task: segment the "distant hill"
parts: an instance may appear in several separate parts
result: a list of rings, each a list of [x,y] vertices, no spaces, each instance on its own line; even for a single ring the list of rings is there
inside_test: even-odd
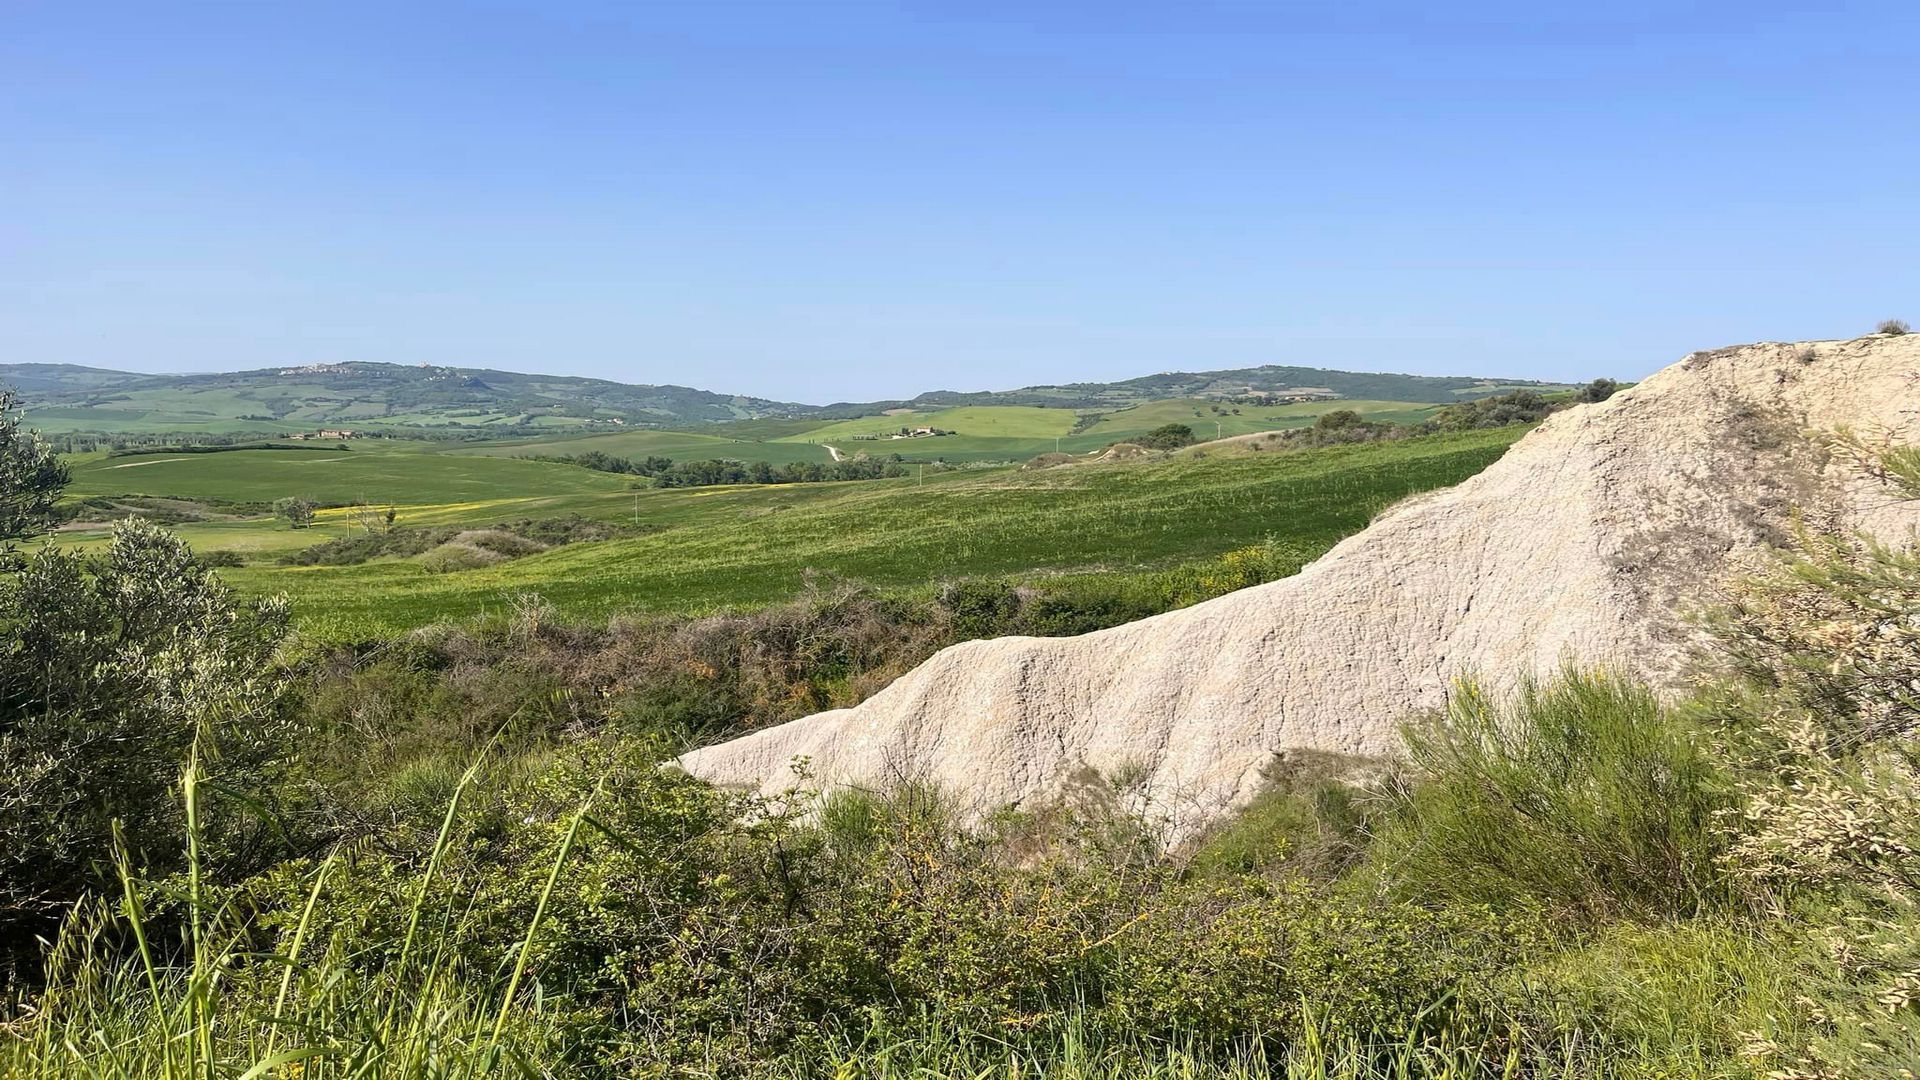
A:
[[[38,398],[69,391],[89,391],[116,384],[146,378],[138,374],[67,364],[48,364],[22,363],[18,364],[0,364],[0,385],[10,386],[25,394]]]
[[[932,391],[907,400],[834,404],[818,410],[821,415],[854,417],[896,408],[926,409],[970,405],[1022,405],[1090,409],[1109,409],[1174,398],[1224,398],[1251,393],[1285,394],[1290,392],[1329,391],[1337,397],[1427,403],[1448,403],[1525,386],[1542,390],[1565,389],[1565,384],[1459,376],[1445,377],[1341,371],[1306,367],[1269,365],[1257,367],[1196,372],[1168,372],[1113,382],[1036,385],[1013,390],[985,392]]]
[[[807,406],[670,385],[634,385],[599,379],[463,368],[352,362],[211,374],[143,375],[61,365],[0,365],[0,382],[19,386],[33,410],[36,425],[47,429],[111,431],[196,430],[212,432],[301,430],[318,426],[400,428],[452,427],[524,431],[529,428],[680,424],[795,415],[809,411]]]
[[[685,426],[739,420],[830,420],[871,416],[895,409],[931,410],[967,406],[1017,405],[1105,411],[1174,398],[1228,400],[1245,395],[1301,393],[1376,401],[1447,403],[1523,385],[1553,390],[1557,384],[1503,382],[1478,378],[1365,373],[1283,366],[1156,374],[1117,382],[1044,385],[990,392],[933,391],[908,399],[814,406],[670,385],[635,385],[600,379],[441,366],[351,362],[211,374],[149,375],[70,365],[0,363],[0,384],[13,384],[26,397],[36,426],[48,431],[138,432],[285,433],[317,428],[446,429],[523,436],[566,430]]]

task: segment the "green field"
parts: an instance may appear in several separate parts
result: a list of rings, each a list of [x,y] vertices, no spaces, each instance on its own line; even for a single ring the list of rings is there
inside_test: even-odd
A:
[[[441,452],[438,444],[365,442],[348,451],[290,450],[250,450],[172,455],[164,453],[111,457],[101,452],[71,457],[71,496],[148,495],[249,502],[295,497],[323,503],[452,503],[530,495],[569,495],[620,492],[631,487],[626,478],[561,464],[498,458],[477,458]]]
[[[490,568],[433,576],[404,560],[345,567],[252,566],[226,572],[246,592],[290,594],[303,629],[322,638],[365,638],[500,607],[518,593],[536,592],[570,613],[597,615],[623,610],[692,611],[767,603],[793,596],[808,570],[829,571],[884,587],[915,588],[947,578],[977,575],[1146,571],[1213,556],[1272,536],[1318,551],[1364,526],[1380,509],[1409,494],[1461,481],[1497,458],[1524,429],[1512,428],[1290,454],[1190,455],[1148,462],[1079,465],[1045,471],[973,470],[897,480],[838,484],[667,490],[563,499],[566,509],[607,517],[634,516],[663,530],[643,537],[570,546]],[[522,516],[523,500],[407,510],[404,521],[484,522]]]
[[[787,436],[787,440],[832,443],[864,435],[885,435],[906,427],[933,427],[957,431],[960,435],[987,438],[1047,439],[1068,434],[1074,425],[1078,413],[1071,410],[1024,406],[973,406],[927,412],[911,411],[836,422],[803,433]]]
[[[775,464],[830,461],[830,454],[823,446],[800,442],[766,441],[747,436],[728,437],[683,431],[637,430],[600,435],[548,440],[518,440],[459,447],[450,454],[495,457],[575,455],[593,451],[631,459],[659,456],[679,460],[731,459],[747,461],[765,461]],[[817,427],[817,422],[767,421],[784,429],[797,425],[802,429]]]
[[[1411,424],[1429,419],[1439,406],[1400,401],[1334,399],[1275,405],[1238,405],[1202,399],[1173,399],[1158,401],[1104,414],[1098,422],[1070,440],[1068,449],[1079,449],[1084,442],[1104,445],[1172,423],[1186,424],[1202,440],[1310,425],[1316,417],[1332,411],[1352,410],[1371,420]]]
[[[1206,399],[1168,399],[1100,413],[1024,406],[979,406],[861,418],[782,436],[782,442],[814,442],[832,445],[843,453],[898,454],[910,460],[983,461],[1023,461],[1046,452],[1088,454],[1170,423],[1186,424],[1202,439],[1305,426],[1324,413],[1342,408],[1360,412],[1370,420],[1417,423],[1430,417],[1438,406],[1402,401],[1336,399],[1281,405],[1233,405]],[[902,427],[938,427],[957,433],[949,436],[870,440],[853,436],[894,433]]]
[[[257,421],[133,407],[48,407],[31,408],[27,417],[28,425],[46,434],[85,432],[117,434],[173,434],[177,435],[286,434],[304,430],[308,426],[298,422],[277,420]]]
[[[780,464],[830,461],[830,447],[844,455],[898,455],[910,461],[1021,462],[1052,451],[1087,454],[1169,423],[1186,423],[1203,439],[1303,426],[1324,412],[1350,408],[1373,420],[1414,423],[1428,419],[1439,406],[1405,401],[1344,399],[1269,406],[1236,406],[1204,399],[1170,399],[1099,413],[1033,406],[971,406],[928,411],[904,411],[843,421],[749,420],[674,431],[646,429],[542,439],[519,439],[450,448],[446,453],[479,457],[554,456],[596,452],[632,459],[659,456],[681,461],[719,458]],[[933,427],[956,432],[946,436],[910,438],[873,438],[897,433],[903,427]]]

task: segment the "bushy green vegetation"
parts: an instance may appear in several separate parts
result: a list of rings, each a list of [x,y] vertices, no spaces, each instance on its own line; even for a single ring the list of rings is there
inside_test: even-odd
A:
[[[1176,449],[1193,444],[1196,440],[1193,431],[1188,425],[1177,423],[1170,422],[1129,440],[1135,444],[1147,449]]]
[[[1691,916],[1728,899],[1716,821],[1732,804],[1710,756],[1642,685],[1570,671],[1549,685],[1526,681],[1510,700],[1496,699],[1473,685],[1459,687],[1442,715],[1409,726],[1406,741],[1411,766],[1428,780],[1407,787],[1380,840],[1394,855],[1396,883],[1423,895],[1508,908],[1531,905],[1582,918]]]
[[[630,461],[654,457],[684,460],[712,460],[764,461],[776,465],[831,461],[827,448],[808,442],[777,441],[780,437],[818,428],[822,420],[787,421],[767,420],[705,425],[694,431],[637,430],[533,440],[494,441],[458,447],[449,451],[462,456],[501,457],[534,456],[566,457],[599,454]]]
[[[553,457],[534,455],[531,460],[555,461],[610,473],[646,477],[659,487],[694,487],[745,484],[759,485],[859,481],[907,476],[898,454],[879,459],[862,457],[825,464],[814,462],[775,466],[765,461],[746,462],[717,459],[677,462],[668,458],[654,456],[639,460],[612,457],[596,450],[577,455]]]
[[[570,543],[596,541],[644,532],[645,528],[573,515],[559,518],[528,519],[496,523],[478,530],[459,525],[375,527],[280,555],[278,563],[291,566],[345,566],[361,564],[379,558],[405,558],[419,555],[456,540],[466,533],[488,533],[516,538],[520,543],[493,541],[495,547],[504,547],[501,554],[516,557]]]
[[[1437,430],[1461,430],[1502,426],[1519,423],[1536,423],[1566,403],[1557,403],[1532,390],[1521,390],[1449,406],[1435,414],[1431,422]]]
[[[1282,763],[1261,806],[1212,834],[1166,851],[1152,823],[1125,812],[1126,778],[1089,776],[1057,802],[971,821],[926,788],[767,801],[715,789],[655,765],[666,749],[604,720],[593,705],[421,731],[404,708],[382,712],[399,739],[366,740],[364,718],[308,711],[304,776],[332,844],[259,873],[205,866],[181,879],[130,879],[68,924],[37,1016],[0,1047],[0,1062],[28,1077],[106,1068],[142,1075],[237,1075],[264,1062],[301,1061],[303,1076],[412,1075],[865,1075],[1516,1077],[1896,1076],[1920,1059],[1920,1017],[1902,1003],[1915,916],[1898,832],[1915,821],[1902,799],[1872,828],[1786,848],[1831,804],[1779,772],[1829,759],[1805,749],[1756,769],[1742,750],[1799,707],[1742,672],[1761,655],[1792,665],[1801,645],[1776,650],[1777,616],[1826,584],[1766,584],[1718,630],[1731,663],[1697,709],[1664,708],[1625,679],[1574,672],[1506,699],[1467,689],[1471,703],[1419,723],[1454,749],[1424,752],[1402,772],[1376,763]],[[1847,680],[1863,713],[1901,700],[1894,682]],[[183,798],[199,808],[217,774],[194,765]],[[1886,586],[1910,572],[1896,563],[1850,563]],[[1517,857],[1465,825],[1517,830]],[[1808,626],[1807,648],[1850,649]],[[189,829],[214,828],[217,814],[196,808]],[[552,633],[530,612],[515,633]],[[1641,883],[1637,868],[1686,871]],[[1781,815],[1771,796],[1814,810]],[[1836,967],[1828,936],[1850,946]]]
[[[1404,439],[1436,433],[1480,430],[1538,423],[1549,415],[1574,404],[1600,402],[1612,396],[1619,386],[1611,380],[1599,379],[1569,395],[1547,398],[1529,388],[1475,399],[1428,412],[1413,423],[1367,415],[1345,407],[1320,413],[1310,425],[1273,432],[1251,443],[1252,448],[1293,450]]]
[[[15,398],[9,393],[0,390],[0,562],[11,556],[14,542],[50,527],[55,519],[54,509],[62,490],[69,480],[68,469],[34,432],[21,429]]]
[[[862,700],[946,645],[973,638],[1017,634],[1053,636],[1091,632],[1281,577],[1298,570],[1300,555],[1278,543],[1266,543],[1173,571],[1118,580],[1095,576],[1031,585],[993,578],[951,582],[929,598],[889,595],[852,583],[813,576],[793,600],[755,610],[711,615],[631,615],[610,621],[569,617],[528,596],[494,618],[430,627],[411,635],[404,647],[333,646],[314,657],[313,709],[331,718],[358,717],[361,738],[388,738],[376,716],[427,729],[500,728],[516,715],[556,717],[560,727],[598,722],[681,749]]]
[[[225,778],[259,787],[279,748],[283,675],[271,660],[286,628],[286,607],[277,601],[241,602],[175,538],[148,523],[128,521],[103,555],[89,558],[46,549],[0,581],[0,806],[0,965],[13,966],[35,934],[49,933],[72,903],[105,883],[116,847],[138,865],[158,870],[178,862],[184,852],[182,826],[170,791],[176,766],[197,742],[221,756]],[[205,856],[229,869],[248,864],[261,839],[249,823],[226,819]]]

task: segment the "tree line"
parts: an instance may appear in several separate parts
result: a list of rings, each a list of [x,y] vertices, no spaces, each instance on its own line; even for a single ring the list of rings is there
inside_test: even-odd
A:
[[[882,459],[866,458],[828,463],[800,462],[777,465],[763,461],[746,462],[728,459],[678,461],[657,455],[635,460],[593,450],[573,455],[530,455],[526,459],[563,463],[609,473],[650,478],[656,487],[692,487],[734,484],[783,484],[867,480],[907,476],[903,460],[898,454]]]

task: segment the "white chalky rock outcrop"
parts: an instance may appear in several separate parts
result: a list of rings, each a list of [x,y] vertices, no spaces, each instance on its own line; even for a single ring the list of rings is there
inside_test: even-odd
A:
[[[683,767],[715,782],[778,790],[794,783],[793,760],[807,758],[813,785],[882,785],[903,779],[926,781],[969,799],[977,810],[1050,798],[1093,771],[1130,774],[1152,805],[1194,823],[1252,796],[1275,753],[1299,748],[1370,756],[1394,752],[1402,718],[1441,703],[1453,679],[1473,672],[1496,682],[1557,667],[1569,657],[1669,680],[1679,673],[1687,646],[1684,609],[1785,537],[1796,510],[1824,524],[1898,538],[1920,526],[1920,510],[1846,456],[1826,452],[1819,434],[1847,427],[1863,438],[1920,442],[1920,335],[1805,344],[1761,344],[1693,354],[1607,401],[1559,412],[1472,480],[1398,505],[1295,576],[1156,617],[1080,637],[984,639],[947,648],[858,707],[822,713],[685,755]]]

